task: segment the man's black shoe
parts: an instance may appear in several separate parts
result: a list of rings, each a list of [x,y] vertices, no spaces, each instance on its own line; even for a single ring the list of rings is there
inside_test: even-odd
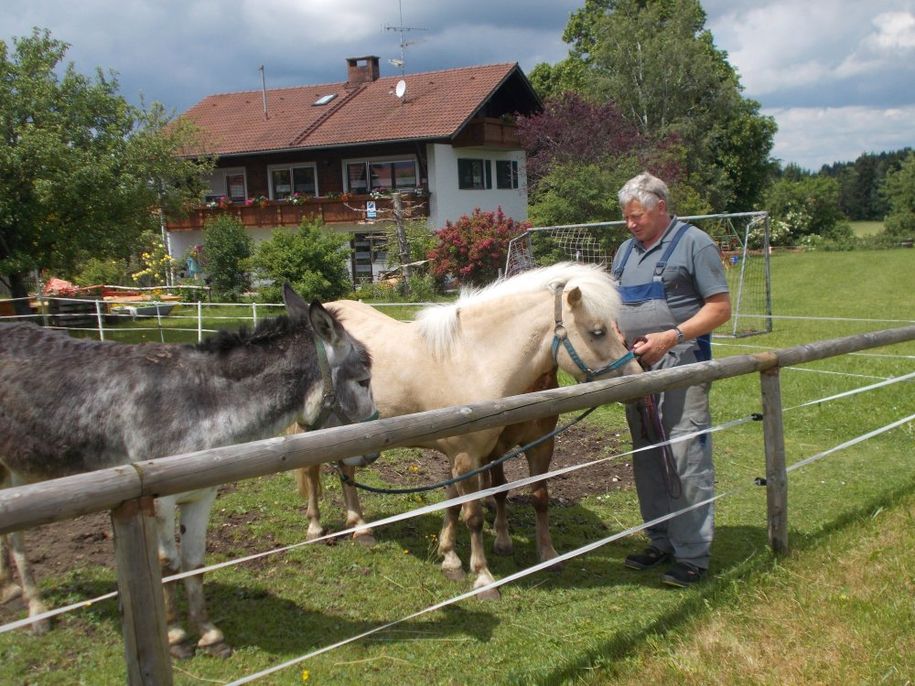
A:
[[[662,583],[681,588],[688,588],[693,586],[702,581],[706,574],[707,570],[695,566],[688,563],[680,562],[676,562],[661,578]]]
[[[640,553],[631,554],[624,559],[624,566],[630,569],[639,570],[646,570],[668,561],[671,557],[670,553],[665,552],[653,546],[649,546]]]

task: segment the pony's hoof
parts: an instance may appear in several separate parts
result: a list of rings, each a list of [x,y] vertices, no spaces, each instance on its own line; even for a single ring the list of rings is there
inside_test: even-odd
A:
[[[563,570],[566,564],[560,560],[553,563],[545,569],[552,572],[559,572]],[[554,550],[540,555],[540,561],[545,563],[558,557],[558,555]]]
[[[207,655],[218,658],[227,658],[231,656],[234,650],[225,642],[219,642],[214,644],[204,646],[202,645],[198,645],[198,650]]]
[[[502,556],[511,556],[513,553],[513,545],[511,539],[505,542],[495,541],[493,545],[493,550],[495,554]]]
[[[306,535],[306,541],[313,541],[325,535],[327,531],[325,528],[319,527],[315,529],[309,528],[309,529]]]
[[[443,575],[448,579],[452,581],[463,581],[466,575],[462,567],[443,567],[442,570]]]
[[[181,660],[186,660],[191,658],[195,655],[195,651],[193,643],[189,641],[181,641],[183,642],[173,643],[169,645],[169,650],[170,654],[174,659]]]
[[[373,535],[369,533],[360,533],[356,532],[353,537],[354,542],[367,547],[373,546],[378,542]]]
[[[483,601],[497,601],[501,599],[501,594],[498,588],[491,588],[477,594],[476,597]]]

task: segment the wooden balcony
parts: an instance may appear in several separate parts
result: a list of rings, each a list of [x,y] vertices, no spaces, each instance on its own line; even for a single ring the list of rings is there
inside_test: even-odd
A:
[[[297,226],[304,220],[319,220],[328,225],[358,225],[374,218],[369,215],[367,203],[375,203],[375,221],[393,219],[392,201],[388,198],[374,198],[370,195],[351,195],[338,198],[311,198],[300,204],[293,204],[286,200],[274,201],[268,200],[262,205],[249,205],[235,204],[224,207],[203,207],[193,210],[185,217],[168,217],[167,229],[171,231],[202,230],[206,222],[222,215],[234,216],[247,228]],[[429,194],[419,195],[404,192],[402,200],[406,218],[426,218],[429,214]]]
[[[499,118],[479,117],[470,121],[453,142],[453,147],[469,147],[474,146],[499,147],[509,149],[522,149],[515,124]]]

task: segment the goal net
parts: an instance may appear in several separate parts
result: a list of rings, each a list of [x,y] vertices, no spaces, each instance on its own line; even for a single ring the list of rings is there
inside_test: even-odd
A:
[[[706,232],[718,245],[730,289],[732,304],[732,318],[714,331],[715,336],[741,337],[770,332],[772,328],[769,256],[769,216],[765,211],[683,217],[679,218]],[[616,250],[630,235],[623,221],[532,228],[510,242],[504,273],[509,276],[533,267],[543,266],[566,260],[603,264],[609,268]]]

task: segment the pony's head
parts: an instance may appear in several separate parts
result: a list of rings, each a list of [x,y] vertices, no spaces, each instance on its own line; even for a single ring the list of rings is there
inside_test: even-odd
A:
[[[622,305],[617,289],[609,273],[598,265],[565,262],[540,270],[548,288],[553,293],[555,326],[552,347],[552,353],[555,363],[578,380],[592,380],[616,375],[640,373],[642,369],[628,350],[616,322]]]
[[[303,416],[305,425],[321,424],[320,428],[346,423],[360,422],[378,416],[370,386],[371,372],[371,358],[366,348],[346,331],[334,314],[326,310],[317,299],[308,305],[287,283],[284,287],[284,301],[290,321],[308,321],[314,334],[317,357],[321,374],[319,385],[323,384],[320,404],[313,401],[317,394],[308,393]]]

